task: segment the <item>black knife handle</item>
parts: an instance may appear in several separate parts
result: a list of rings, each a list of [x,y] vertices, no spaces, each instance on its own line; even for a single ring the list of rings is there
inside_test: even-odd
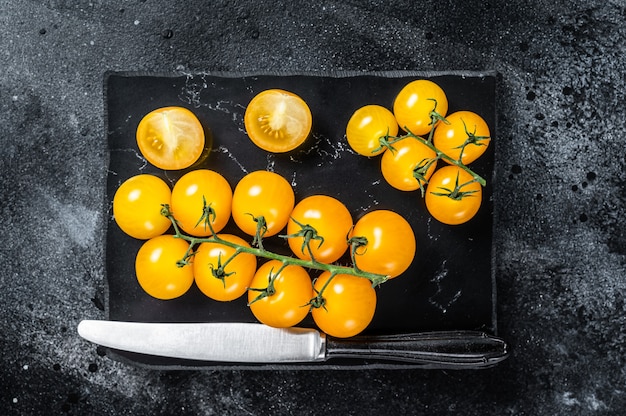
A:
[[[419,333],[373,336],[359,336],[342,339],[326,336],[326,358],[355,358],[380,361],[392,361],[416,364],[423,368],[452,369],[471,369],[488,368],[506,359],[508,355],[507,344],[500,338],[478,331],[437,331]]]

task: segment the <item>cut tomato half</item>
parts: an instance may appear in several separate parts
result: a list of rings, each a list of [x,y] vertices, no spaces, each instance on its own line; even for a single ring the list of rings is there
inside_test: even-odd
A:
[[[170,170],[178,170],[187,168],[197,161],[203,153],[205,146],[205,135],[202,125],[194,113],[183,107],[170,106],[157,109],[152,111],[143,117],[137,128],[136,137],[139,149],[148,162],[161,169]]]
[[[269,152],[280,153],[291,151],[301,145],[309,136],[312,124],[312,117],[310,109],[304,100],[296,94],[280,89],[270,89],[261,92],[252,99],[248,105],[244,117],[244,122],[247,133],[252,142],[260,148]]]

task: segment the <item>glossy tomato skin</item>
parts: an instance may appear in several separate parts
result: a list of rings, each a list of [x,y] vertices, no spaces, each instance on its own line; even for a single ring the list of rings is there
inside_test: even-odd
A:
[[[244,124],[248,135],[251,141],[260,148],[269,152],[280,153],[288,152],[297,148],[309,137],[312,125],[312,114],[307,104],[301,97],[294,93],[280,89],[269,89],[259,93],[249,102],[244,115]]]
[[[427,209],[432,216],[439,221],[445,224],[452,225],[457,225],[462,224],[468,221],[476,215],[480,208],[482,200],[482,188],[480,184],[476,182],[471,183],[462,187],[461,192],[472,192],[460,198],[456,199],[446,196],[436,195],[436,193],[443,193],[454,190],[458,174],[458,184],[462,184],[472,181],[472,176],[464,170],[454,165],[445,166],[437,170],[430,179],[425,196],[425,202]]]
[[[335,198],[325,195],[313,195],[303,199],[297,203],[291,214],[292,220],[288,222],[287,231],[288,235],[293,235],[300,231],[301,227],[298,223],[312,226],[317,232],[318,236],[323,236],[323,240],[311,240],[310,248],[316,261],[323,263],[331,263],[337,261],[346,251],[348,247],[346,240],[353,223],[351,214],[345,205]],[[288,243],[293,253],[298,257],[305,260],[311,260],[310,254],[306,247],[302,249],[304,237],[292,237],[288,239]]]
[[[398,125],[392,112],[386,108],[379,105],[366,105],[356,110],[348,121],[346,129],[346,138],[351,148],[359,154],[368,157],[375,156],[384,152],[387,148],[381,145],[379,139],[385,136],[397,136],[398,132]]]
[[[397,189],[403,191],[413,191],[420,188],[420,183],[425,187],[425,180],[419,180],[414,176],[414,170],[418,167],[428,163],[436,158],[436,153],[418,140],[410,137],[407,137],[393,144],[394,151],[385,152],[381,159],[381,170],[384,178],[388,184]],[[435,160],[428,168],[423,176],[427,180],[435,170],[437,164]]]
[[[188,242],[167,234],[147,240],[140,248],[136,256],[135,265],[136,276],[140,285],[146,293],[158,299],[167,300],[179,297],[188,291],[194,281],[192,265],[187,265],[180,267],[176,266],[178,261],[184,259],[188,246]]]
[[[273,283],[275,293],[255,301],[261,292],[252,289],[267,289],[270,276],[275,274],[282,268],[282,262],[275,260],[270,260],[259,267],[250,285],[248,293],[248,300],[252,314],[262,323],[274,327],[284,328],[294,326],[301,322],[307,316],[309,309],[308,304],[313,296],[312,282],[309,275],[305,269],[296,265],[285,266]]]
[[[368,279],[346,274],[339,274],[334,276],[323,290],[322,295],[324,302],[322,306],[317,308],[312,308],[311,313],[314,321],[321,331],[329,335],[340,338],[350,337],[359,334],[370,324],[374,316],[377,300],[376,292]],[[314,285],[314,290],[319,293],[332,275],[326,271],[317,278]]]
[[[448,156],[455,160],[461,159],[461,149],[463,145],[469,138],[468,132],[479,138],[481,137],[486,138],[490,137],[490,131],[488,126],[484,119],[474,112],[468,111],[459,111],[446,116],[447,123],[441,123],[437,125],[433,135],[433,143],[437,148]],[[487,149],[490,139],[481,139],[474,143],[467,144],[464,148],[461,162],[466,165],[478,159]]]
[[[256,235],[257,223],[254,218],[264,217],[267,229],[264,236],[268,237],[278,234],[288,223],[290,214],[294,207],[295,201],[295,195],[292,187],[288,181],[277,173],[266,171],[254,171],[244,176],[237,184],[233,193],[232,206],[232,215],[235,222],[242,231],[251,236]]]
[[[436,112],[445,118],[448,108],[448,102],[446,94],[440,86],[429,80],[414,80],[402,88],[394,100],[393,111],[400,128],[406,131],[407,129],[414,134],[419,135],[424,135],[430,132],[432,119],[430,114],[435,107],[435,99],[436,101]]]
[[[145,115],[137,126],[136,138],[139,149],[148,162],[161,169],[170,170],[179,170],[189,167],[203,155],[206,139],[204,130],[200,122],[193,112],[183,107],[171,106],[156,109]]]
[[[351,237],[365,237],[367,244],[356,249],[354,258],[357,266],[364,271],[388,276],[392,278],[399,276],[411,265],[416,253],[416,242],[415,235],[411,226],[401,215],[389,210],[375,210],[367,213],[357,221],[351,233]]]
[[[204,201],[215,211],[215,217],[210,219],[214,233],[220,232],[225,226],[230,218],[232,206],[232,190],[229,184],[222,175],[214,171],[206,169],[200,169],[191,171],[182,176],[175,184],[172,191],[171,208],[173,214],[183,231],[190,235],[202,237],[211,235],[211,229],[202,221],[198,223],[203,214]]]
[[[171,191],[166,182],[155,176],[147,174],[142,174],[130,178],[123,182],[116,191],[113,200],[113,213],[114,219],[122,231],[134,238],[144,240],[152,238],[162,234],[167,231],[171,224],[170,220],[161,214],[162,205],[171,203]]]
[[[195,282],[201,292],[210,298],[219,301],[230,301],[238,298],[245,294],[256,271],[257,265],[256,256],[248,253],[240,253],[233,257],[237,249],[216,242],[203,242],[198,247],[193,258],[193,266]],[[229,234],[217,234],[220,239],[246,247],[250,247],[248,243],[240,237]],[[223,280],[213,275],[213,270],[217,270],[225,264]]]

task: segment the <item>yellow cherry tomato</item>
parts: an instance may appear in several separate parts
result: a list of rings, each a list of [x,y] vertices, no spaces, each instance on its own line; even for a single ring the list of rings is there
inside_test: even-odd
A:
[[[365,245],[356,246],[354,258],[356,265],[362,270],[369,272],[388,276],[392,278],[399,276],[411,265],[416,253],[416,242],[415,235],[410,224],[401,215],[389,210],[375,210],[367,213],[357,221],[351,233],[351,239],[357,237],[364,238]]]
[[[189,246],[187,242],[172,235],[161,235],[146,241],[141,247],[136,255],[135,268],[137,280],[144,291],[155,298],[165,300],[177,298],[188,291],[194,281],[192,265],[185,265],[179,268],[178,261],[183,260]]]
[[[403,87],[396,97],[393,106],[393,111],[400,128],[406,131],[409,131],[416,135],[424,135],[430,132],[432,125],[431,111],[435,110],[440,115],[445,117],[448,109],[448,101],[445,93],[441,87],[435,83],[429,80],[415,80]]]
[[[386,136],[396,136],[398,133],[398,125],[392,112],[386,108],[379,105],[366,105],[356,110],[348,121],[346,129],[346,138],[351,148],[356,152],[364,156],[373,156],[383,153],[387,148],[381,145],[379,138]]]
[[[313,228],[316,232],[316,237],[310,240],[309,247],[316,261],[323,263],[332,263],[339,259],[346,251],[348,247],[346,240],[353,223],[351,214],[345,205],[335,198],[325,195],[315,195],[304,198],[296,204],[287,227],[287,234],[292,236],[300,232],[308,226]],[[305,244],[306,237],[302,236],[288,238],[288,243],[293,253],[298,257],[305,260],[311,260],[311,254]]]
[[[407,191],[412,191],[420,188],[420,184],[423,187],[428,179],[436,169],[436,153],[425,145],[414,138],[407,137],[393,144],[393,151],[388,151],[384,153],[381,159],[381,169],[383,176],[387,183],[398,190]],[[423,178],[418,179],[417,174],[421,174]],[[424,167],[424,172],[420,173]]]
[[[171,198],[171,191],[168,185],[161,179],[155,176],[147,174],[141,174],[128,179],[117,189],[113,199],[113,213],[114,219],[120,228],[131,237],[144,240],[160,235],[167,231],[171,224],[170,220],[161,214],[162,204],[170,204]]]
[[[148,162],[161,169],[170,170],[177,170],[187,168],[199,159],[205,148],[205,133],[199,119],[189,110],[183,107],[171,106],[156,109],[144,116],[137,127],[136,138],[139,149]]]
[[[430,214],[436,219],[444,224],[453,225],[463,224],[473,218],[479,210],[482,200],[482,186],[477,182],[473,182],[473,177],[463,169],[453,165],[448,165],[437,170],[432,176],[427,187],[425,197],[425,205]]]
[[[293,188],[288,181],[277,173],[266,171],[254,171],[243,177],[235,187],[232,203],[232,216],[238,227],[248,235],[255,236],[259,217],[264,217],[266,229],[264,236],[268,237],[279,233],[287,224],[295,203],[295,196]]]
[[[259,267],[251,283],[248,293],[248,300],[252,313],[260,322],[273,327],[289,327],[297,325],[305,318],[309,310],[308,302],[313,298],[312,282],[309,275],[305,269],[296,265],[290,265],[283,268],[282,262],[275,260],[270,260]],[[266,290],[271,286],[270,293],[259,299],[262,290]],[[268,284],[272,279],[272,285]]]
[[[294,93],[279,89],[269,89],[259,93],[249,102],[244,115],[244,124],[247,133],[252,142],[260,148],[269,152],[279,153],[291,151],[301,145],[309,136],[312,124],[312,117],[310,109],[304,100]]]
[[[322,291],[323,305],[310,309],[314,321],[321,331],[329,335],[340,338],[350,337],[359,334],[369,325],[373,318],[375,312],[377,300],[376,292],[371,283],[368,279],[346,274],[337,274],[328,283],[331,273],[326,271],[321,274],[315,282],[314,289],[316,294]]]
[[[205,169],[201,169],[187,172],[175,184],[172,191],[171,206],[172,213],[182,230],[191,235],[200,237],[211,235],[211,229],[205,224],[205,219],[210,220],[213,230],[216,234],[223,229],[230,218],[232,205],[232,190],[226,179],[220,174],[214,171]],[[203,218],[205,206],[213,210]]]
[[[475,113],[470,111],[459,111],[446,116],[447,123],[441,123],[437,125],[433,135],[433,143],[437,148],[448,156],[455,160],[459,160],[461,158],[461,162],[466,165],[474,161],[486,151],[490,141],[490,132],[487,124],[482,117]],[[463,155],[461,156],[461,151],[463,151]]]
[[[230,301],[238,298],[246,292],[257,268],[257,257],[248,253],[239,253],[234,257],[236,249],[217,242],[203,242],[198,247],[194,255],[193,262],[194,275],[196,284],[201,291],[210,298],[219,301]],[[238,236],[227,234],[217,234],[220,239],[246,247],[250,247],[248,243]]]

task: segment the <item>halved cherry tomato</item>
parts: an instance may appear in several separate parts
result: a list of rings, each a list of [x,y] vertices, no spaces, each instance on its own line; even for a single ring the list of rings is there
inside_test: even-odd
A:
[[[310,109],[304,100],[294,93],[279,89],[268,89],[257,94],[249,103],[244,114],[244,124],[248,135],[252,142],[262,149],[271,152],[280,153],[292,150],[301,145],[309,136],[312,124],[312,117]]]
[[[144,116],[137,127],[136,138],[139,149],[148,162],[161,169],[176,170],[187,168],[199,159],[205,149],[205,133],[199,119],[189,110],[183,107],[171,106],[156,109]]]
[[[446,116],[447,123],[441,123],[437,125],[433,135],[433,144],[441,151],[453,159],[458,160],[461,156],[461,150],[463,150],[461,162],[466,165],[472,162],[482,155],[486,150],[490,141],[490,132],[487,124],[482,117],[475,113],[470,111],[459,111]]]
[[[264,217],[266,229],[264,236],[268,237],[277,234],[286,226],[295,203],[295,197],[293,189],[289,182],[277,173],[266,171],[254,171],[244,176],[237,184],[233,193],[232,206],[232,216],[238,227],[248,235],[255,236],[259,217]]]
[[[346,129],[346,138],[351,148],[356,152],[364,156],[374,156],[384,152],[387,148],[381,145],[379,138],[386,136],[396,136],[398,132],[398,125],[392,112],[386,108],[379,105],[366,105],[356,110],[348,121]]]
[[[246,292],[256,271],[257,263],[256,255],[242,252],[233,257],[237,249],[216,242],[203,242],[198,246],[193,259],[193,268],[196,285],[209,298],[220,301],[230,301],[238,298]],[[219,238],[244,247],[250,247],[248,243],[238,236],[227,234],[218,234]]]
[[[371,322],[375,312],[377,299],[376,292],[371,283],[368,279],[346,274],[335,275],[329,283],[330,272],[323,272],[315,281],[314,288],[316,295],[322,291],[323,304],[319,307],[312,308],[311,313],[315,323],[324,333],[336,337],[342,338],[354,336],[363,331]]]
[[[162,204],[170,204],[171,198],[171,191],[166,182],[155,176],[147,174],[141,174],[128,179],[117,189],[113,199],[113,213],[114,219],[118,225],[124,232],[132,237],[145,240],[163,234],[171,225],[170,220],[161,214]]]
[[[422,79],[413,81],[403,87],[396,97],[393,106],[393,111],[400,128],[406,131],[408,130],[414,134],[419,135],[424,135],[430,132],[432,124],[431,112],[434,110],[444,118],[448,109],[448,101],[445,93],[441,87],[432,81]]]
[[[473,182],[473,177],[464,170],[454,165],[442,167],[435,172],[430,179],[426,192],[425,199],[425,204],[430,214],[439,221],[445,224],[452,225],[456,225],[464,223],[474,217],[479,210],[482,200],[482,186],[477,182]]]
[[[313,296],[312,282],[309,275],[305,269],[296,265],[290,265],[282,268],[283,263],[277,260],[270,260],[259,267],[251,283],[248,292],[248,300],[252,313],[260,322],[273,327],[290,327],[296,325],[302,321],[309,311],[309,302]],[[265,296],[259,297],[264,290],[268,290],[268,285],[270,289]],[[272,279],[272,285],[268,284]]]
[[[288,237],[288,243],[293,253],[298,257],[305,260],[311,260],[311,251],[316,261],[323,263],[331,263],[339,259],[346,251],[348,247],[346,239],[353,224],[352,217],[346,206],[340,201],[330,196],[324,195],[315,195],[304,198],[296,204],[291,215],[291,219],[287,226],[287,234],[293,236],[299,233],[308,233],[310,237],[314,237],[310,240],[309,248],[306,247],[306,236]],[[315,230],[316,234],[312,234],[311,227]]]
[[[361,245],[355,245],[354,259],[358,268],[365,271],[388,276],[392,278],[399,276],[412,264],[416,251],[416,240],[411,225],[401,215],[389,210],[375,210],[367,213],[357,221],[350,235],[352,241],[357,237],[364,238]]]
[[[176,298],[187,292],[193,283],[193,267],[189,264],[179,267],[177,262],[184,259],[189,245],[186,241],[170,235],[161,235],[146,241],[141,247],[136,255],[135,268],[137,280],[145,292],[156,298],[164,300]]]
[[[384,153],[381,159],[381,169],[384,179],[394,188],[404,191],[412,191],[420,188],[420,182],[423,188],[428,180],[437,167],[436,153],[425,145],[413,137],[407,137],[393,144],[393,151],[388,151]],[[418,174],[424,177],[418,180]]]
[[[187,233],[194,236],[211,236],[211,230],[204,220],[208,218],[215,234],[222,230],[230,218],[232,206],[232,190],[229,184],[223,176],[215,171],[204,169],[187,172],[175,184],[172,191],[171,208],[173,215],[182,229]],[[212,214],[204,210],[205,206],[211,208]]]

